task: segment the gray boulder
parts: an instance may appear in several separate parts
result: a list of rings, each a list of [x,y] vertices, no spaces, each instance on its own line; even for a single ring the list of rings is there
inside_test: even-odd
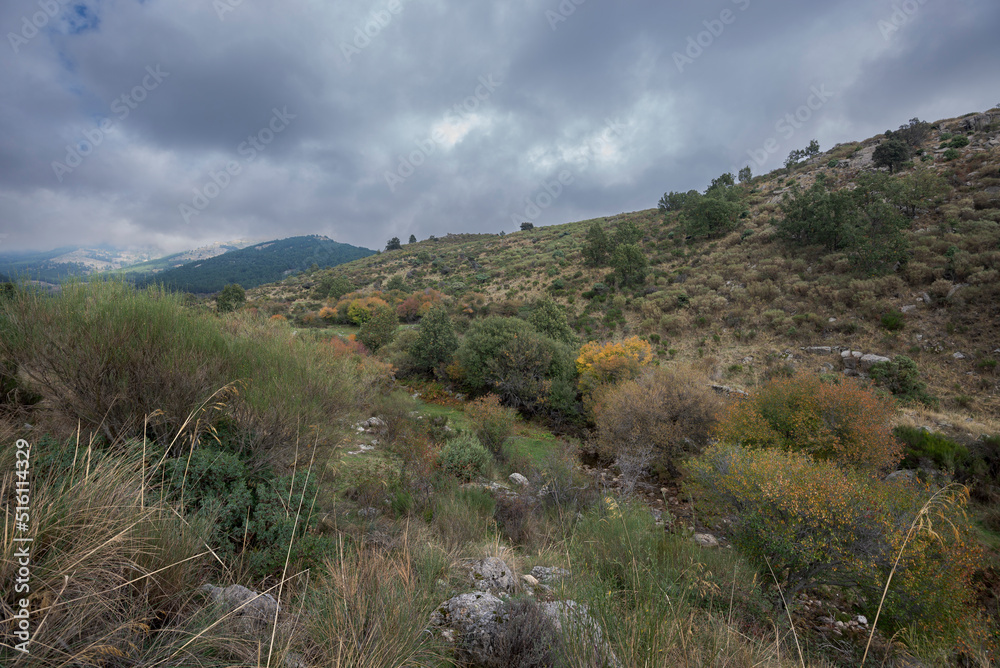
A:
[[[431,625],[441,630],[442,637],[449,642],[460,641],[467,652],[474,657],[486,658],[493,655],[494,643],[500,630],[502,622],[503,601],[489,593],[478,591],[458,595],[444,602],[432,613],[430,621]]]
[[[501,594],[509,594],[514,592],[518,582],[513,572],[502,559],[495,557],[489,557],[473,563],[470,569],[470,575],[471,583],[477,591]]]
[[[534,566],[529,574],[543,584],[553,584],[565,578],[570,577],[571,573],[566,569],[555,567]]]

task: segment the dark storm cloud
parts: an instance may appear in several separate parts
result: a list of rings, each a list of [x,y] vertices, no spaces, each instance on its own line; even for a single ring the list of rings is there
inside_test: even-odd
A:
[[[0,202],[1,248],[44,248],[71,243],[160,246],[169,251],[215,240],[321,233],[346,242],[378,248],[390,237],[513,229],[520,219],[549,224],[651,207],[665,190],[703,189],[718,173],[750,164],[756,174],[779,166],[786,154],[817,137],[822,146],[867,137],[918,116],[932,120],[987,108],[1000,100],[996,30],[1000,25],[1000,7],[989,0],[836,1],[817,3],[718,0],[708,3],[614,3],[601,0],[528,0],[488,3],[417,0],[372,0],[355,3],[290,0],[278,4],[255,0],[11,0],[0,7]]]

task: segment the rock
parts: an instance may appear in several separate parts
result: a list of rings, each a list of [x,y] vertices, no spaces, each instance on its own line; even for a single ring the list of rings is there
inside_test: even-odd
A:
[[[867,626],[868,622],[867,618],[863,615],[859,615],[855,618],[857,622],[857,623],[863,626]]]
[[[277,601],[269,594],[261,594],[240,585],[233,585],[223,588],[216,587],[210,584],[205,584],[200,588],[207,593],[212,601],[226,610],[227,614],[231,613],[233,617],[241,619],[248,630],[260,631],[274,620],[279,607]]]
[[[490,659],[496,658],[496,645],[499,635],[507,621],[504,601],[488,593],[477,591],[456,596],[441,604],[431,616],[430,622],[432,626],[438,628],[442,637],[451,642],[460,642],[462,651],[477,665],[487,664]],[[540,604],[539,608],[552,621],[557,633],[561,635],[569,635],[576,640],[586,640],[593,652],[584,665],[608,665],[616,667],[621,665],[604,638],[601,626],[590,616],[586,607],[573,601],[560,601]]]
[[[492,656],[494,643],[501,628],[503,601],[489,593],[478,591],[458,595],[441,604],[431,615],[430,625],[442,629],[442,637],[449,641],[461,640],[463,648],[472,656],[479,659]],[[455,637],[456,632],[460,638]]]
[[[522,581],[527,585],[532,588],[538,587],[540,584],[536,578],[528,574],[526,574],[521,576]]]
[[[693,537],[694,541],[701,546],[707,548],[715,548],[719,547],[719,543],[714,535],[706,533],[696,533]]]
[[[480,591],[501,594],[513,593],[516,587],[516,581],[513,572],[502,559],[495,557],[489,557],[473,563],[470,569],[470,577],[474,588]]]
[[[884,482],[899,482],[909,484],[917,483],[919,480],[917,472],[911,469],[896,470],[885,477]]]
[[[571,571],[557,567],[552,567],[534,566],[531,571],[531,575],[541,583],[552,584],[571,576]]]
[[[811,346],[805,348],[805,353],[816,354],[832,354],[832,348],[828,346]]]
[[[905,305],[901,307],[900,311],[905,314],[915,311],[917,307],[918,306],[910,304],[912,305]]]
[[[377,417],[370,417],[366,423],[367,427],[375,429],[376,428],[383,428],[387,426],[385,421]]]
[[[962,360],[966,359],[966,355],[964,353],[960,352],[957,352],[953,353],[952,358],[956,360]]]
[[[517,485],[524,487],[528,486],[529,482],[526,477],[519,473],[516,472],[511,474],[508,478],[511,483]]]
[[[874,364],[884,362],[891,362],[890,358],[883,356],[872,354],[865,354],[860,359],[860,367],[863,372],[868,372]]]

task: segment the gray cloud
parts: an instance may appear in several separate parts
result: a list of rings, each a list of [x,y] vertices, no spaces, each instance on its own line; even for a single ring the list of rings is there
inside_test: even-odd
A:
[[[989,0],[838,1],[815,3],[718,0],[711,3],[614,3],[597,0],[532,0],[466,4],[448,0],[371,0],[355,3],[290,0],[281,4],[231,0],[11,0],[0,7],[0,90],[0,249],[47,248],[70,243],[161,246],[165,251],[236,237],[274,237],[314,233],[377,249],[391,236],[511,230],[520,216],[542,225],[651,207],[665,190],[703,189],[714,175],[749,162],[757,173],[778,167],[787,153],[817,137],[823,148],[883,131],[916,116],[932,120],[987,108],[1000,101],[999,43],[1000,7]],[[267,132],[275,110],[289,114],[280,132]],[[780,124],[812,101],[807,119]],[[753,161],[770,139],[776,147],[759,165]],[[180,205],[206,204],[185,217]],[[832,93],[818,105],[817,88]],[[250,159],[251,136],[261,144]]]

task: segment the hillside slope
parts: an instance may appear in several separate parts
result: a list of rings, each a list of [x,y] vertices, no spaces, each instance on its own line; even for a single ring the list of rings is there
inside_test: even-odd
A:
[[[471,317],[488,313],[524,313],[537,298],[551,298],[565,308],[574,328],[585,339],[605,339],[637,334],[652,342],[661,358],[694,360],[720,382],[747,387],[787,367],[839,372],[838,348],[914,359],[942,407],[987,420],[997,415],[1000,341],[1000,110],[932,123],[913,159],[890,177],[897,184],[932,177],[941,190],[906,212],[905,247],[901,263],[860,273],[846,251],[791,243],[780,234],[784,198],[806,191],[820,179],[832,193],[853,191],[860,176],[878,172],[871,159],[883,136],[837,146],[788,169],[779,169],[739,186],[747,212],[730,232],[707,239],[689,235],[681,214],[653,209],[505,235],[461,234],[425,240],[321,272],[307,273],[254,291],[251,296],[266,311],[304,318],[327,303],[324,292],[333,276],[344,276],[360,291],[385,291],[399,302],[408,293],[432,288],[452,297],[458,310]],[[638,243],[650,266],[640,285],[615,288],[612,268],[590,264],[583,257],[587,232],[596,223],[610,236],[629,222],[642,232]],[[809,347],[831,347],[810,355],[803,352]]]
[[[142,285],[156,283],[175,289],[196,293],[210,293],[219,291],[227,284],[236,283],[248,289],[277,280],[315,265],[320,268],[330,267],[371,255],[374,251],[336,242],[322,236],[311,235],[264,242],[243,248],[229,251],[204,260],[189,262],[180,266],[167,269],[137,281]]]

